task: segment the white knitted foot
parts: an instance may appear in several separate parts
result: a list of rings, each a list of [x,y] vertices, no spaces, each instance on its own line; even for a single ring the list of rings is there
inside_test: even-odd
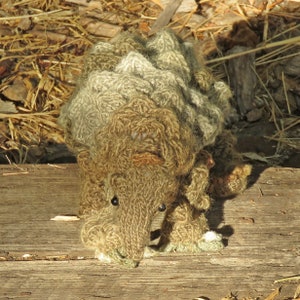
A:
[[[112,261],[111,257],[110,257],[107,255],[103,253],[99,252],[99,250],[95,250],[95,258],[96,258],[100,261],[104,263],[111,263]]]
[[[206,231],[208,232],[204,233],[201,239],[198,243],[198,247],[203,251],[217,251],[223,248],[224,248],[224,246],[222,242],[222,235],[217,233],[214,231]]]
[[[161,247],[161,251],[166,252],[177,252],[196,253],[206,251],[216,251],[220,250],[224,248],[224,246],[222,242],[222,236],[219,234],[213,231],[207,231],[201,238],[198,242],[188,243],[187,242],[183,243],[168,243],[168,244]]]

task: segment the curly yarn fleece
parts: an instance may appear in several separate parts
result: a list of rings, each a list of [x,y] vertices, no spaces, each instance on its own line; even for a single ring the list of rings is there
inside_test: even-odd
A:
[[[138,36],[127,33],[120,34],[109,43],[98,42],[87,55],[81,79],[74,94],[68,103],[62,108],[60,122],[65,130],[65,138],[68,145],[77,155],[82,174],[81,214],[86,217],[86,222],[82,229],[82,239],[84,244],[95,249],[101,259],[107,261],[112,260],[131,267],[136,266],[145,254],[145,247],[151,245],[154,236],[158,238],[157,249],[164,251],[191,251],[216,250],[222,248],[220,236],[216,234],[205,235],[208,229],[204,213],[210,206],[209,193],[220,196],[233,195],[245,189],[251,168],[241,163],[241,159],[234,149],[235,142],[230,133],[224,130],[224,122],[230,112],[229,99],[231,95],[229,88],[223,82],[215,81],[210,73],[198,63],[191,45],[180,40],[175,34],[168,30],[163,30],[150,39],[145,40]],[[214,168],[215,161],[220,165]]]

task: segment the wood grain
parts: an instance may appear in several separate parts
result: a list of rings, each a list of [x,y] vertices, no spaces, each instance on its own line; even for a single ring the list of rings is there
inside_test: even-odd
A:
[[[225,249],[216,253],[201,253],[194,255],[176,254],[162,255],[143,260],[138,268],[128,270],[115,265],[104,265],[93,258],[93,253],[81,245],[79,238],[80,221],[68,222],[50,221],[57,215],[78,213],[78,202],[79,180],[77,165],[69,165],[22,165],[18,166],[0,165],[0,299],[97,299],[101,298],[124,299],[192,299],[202,296],[212,299],[220,299],[232,292],[237,292],[239,299],[243,297],[265,297],[278,287],[274,280],[300,273],[300,169],[284,168],[270,168],[254,174],[253,183],[247,191],[233,199],[225,201],[216,201],[208,216],[211,226],[223,233],[227,244]],[[297,287],[296,283],[285,283],[279,298],[292,297]]]

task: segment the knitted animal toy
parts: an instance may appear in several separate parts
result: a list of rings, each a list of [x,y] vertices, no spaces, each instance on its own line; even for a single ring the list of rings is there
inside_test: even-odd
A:
[[[80,213],[86,220],[81,233],[82,240],[85,245],[96,250],[97,258],[107,261],[115,261],[130,267],[135,267],[149,251],[154,239],[156,250],[165,251],[196,252],[221,249],[223,245],[220,236],[208,228],[205,212],[210,206],[210,196],[231,196],[241,192],[246,186],[251,167],[243,164],[239,155],[234,149],[234,140],[230,133],[224,130],[224,122],[230,111],[229,99],[231,94],[227,86],[223,82],[215,81],[209,72],[199,64],[194,55],[192,46],[182,41],[170,31],[163,30],[149,40],[127,33],[121,34],[109,43],[100,42],[95,45],[86,57],[83,73],[76,90],[69,102],[62,108],[60,122],[65,130],[65,139],[70,148],[76,153],[82,176]]]

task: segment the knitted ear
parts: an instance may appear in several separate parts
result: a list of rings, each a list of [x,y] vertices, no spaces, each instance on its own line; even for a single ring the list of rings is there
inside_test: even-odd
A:
[[[133,164],[137,167],[143,166],[146,165],[163,165],[164,163],[164,159],[163,159],[157,155],[149,152],[142,152],[144,153],[139,153],[133,154],[131,158],[132,158]]]
[[[188,200],[192,206],[199,210],[207,210],[210,206],[210,202],[211,204],[210,198],[207,193],[207,189],[209,184],[209,172],[210,168],[215,164],[210,154],[206,151],[202,150],[197,157],[197,161],[190,174],[189,183],[185,190],[185,195]]]

